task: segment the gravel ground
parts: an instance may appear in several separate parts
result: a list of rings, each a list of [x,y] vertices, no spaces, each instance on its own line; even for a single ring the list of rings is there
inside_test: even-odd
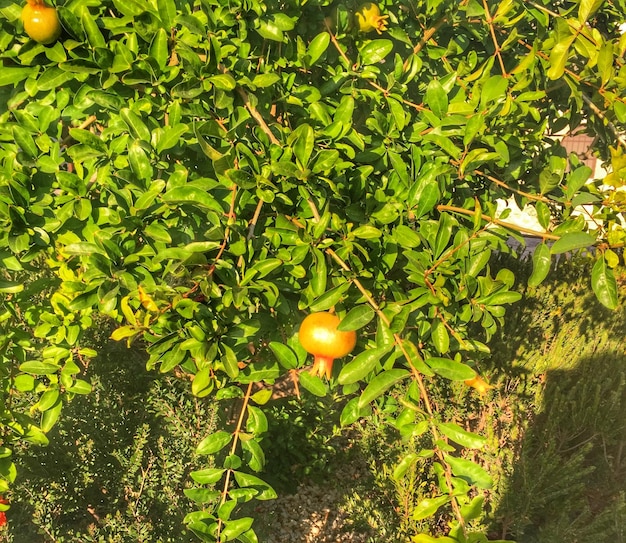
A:
[[[300,485],[297,492],[291,495],[281,496],[278,499],[262,503],[255,508],[255,526],[261,543],[339,543],[344,542],[367,543],[371,534],[353,531],[352,523],[341,507],[346,495],[351,493],[350,481],[347,481],[343,491],[338,488],[329,490],[325,485],[306,483]],[[334,481],[333,486],[338,484]]]

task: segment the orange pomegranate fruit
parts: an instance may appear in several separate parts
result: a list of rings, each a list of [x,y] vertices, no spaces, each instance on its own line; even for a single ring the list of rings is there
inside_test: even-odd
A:
[[[46,45],[51,44],[57,40],[61,33],[61,27],[56,8],[46,5],[43,0],[28,0],[22,11],[21,16],[24,26],[24,30],[30,38],[39,43]]]
[[[305,350],[314,356],[314,362],[310,372],[314,375],[321,377],[331,378],[334,359],[344,357],[352,351],[356,344],[356,331],[344,331],[336,330],[341,320],[335,315],[328,312],[317,312],[309,315],[302,322],[299,329],[299,342]]]
[[[355,18],[356,24],[359,30],[364,33],[368,33],[374,30],[379,34],[388,29],[387,28],[387,23],[388,15],[382,15],[377,4],[368,1],[360,6],[355,13]]]

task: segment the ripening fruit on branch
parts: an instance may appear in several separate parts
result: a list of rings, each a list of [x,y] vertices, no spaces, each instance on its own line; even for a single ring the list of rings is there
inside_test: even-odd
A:
[[[388,29],[387,28],[387,23],[388,15],[381,15],[378,5],[370,2],[361,5],[355,13],[355,19],[358,29],[365,34],[374,30],[379,34]]]
[[[337,330],[340,320],[336,315],[326,312],[318,312],[308,315],[302,322],[299,331],[299,340],[302,346],[306,351],[314,356],[314,362],[311,370],[311,374],[330,379],[334,359],[344,357],[353,350],[356,344],[356,331],[341,331]]]
[[[477,376],[471,379],[463,381],[466,385],[475,389],[481,397],[485,395],[488,391],[494,387],[485,381],[481,376],[477,375]]]
[[[26,5],[23,7],[21,17],[24,25],[24,29],[30,38],[39,43],[47,45],[56,41],[61,33],[61,27],[56,8],[46,5],[43,0],[28,0]]]

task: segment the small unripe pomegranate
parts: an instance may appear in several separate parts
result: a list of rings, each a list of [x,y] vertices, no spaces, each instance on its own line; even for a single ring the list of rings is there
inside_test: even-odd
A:
[[[47,45],[55,42],[59,37],[61,33],[61,27],[56,8],[46,5],[43,0],[28,0],[22,10],[21,17],[24,25],[24,29],[30,38],[39,43]]]
[[[317,312],[309,315],[302,322],[299,331],[299,340],[302,346],[306,351],[314,356],[314,362],[310,372],[314,375],[321,377],[331,378],[334,359],[344,357],[352,351],[356,344],[356,331],[341,331],[337,330],[340,320],[336,315],[326,312]]]

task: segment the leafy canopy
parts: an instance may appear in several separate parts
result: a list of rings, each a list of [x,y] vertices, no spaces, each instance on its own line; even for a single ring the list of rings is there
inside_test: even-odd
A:
[[[623,0],[563,2],[403,0],[378,2],[388,30],[362,34],[354,24],[355,3],[323,0],[101,0],[72,0],[56,3],[64,32],[53,45],[36,44],[23,33],[19,2],[0,2],[0,259],[2,263],[1,375],[3,444],[0,450],[0,492],[6,492],[16,475],[9,445],[18,438],[43,446],[66,401],[91,389],[83,374],[87,359],[96,355],[82,339],[98,313],[119,324],[112,337],[146,347],[149,369],[189,376],[194,394],[214,401],[243,397],[242,415],[234,430],[219,430],[198,443],[198,455],[215,455],[218,465],[191,474],[196,487],[186,492],[199,506],[186,520],[202,541],[256,541],[250,518],[236,516],[237,505],[251,499],[271,499],[275,492],[262,480],[266,390],[252,394],[252,385],[290,374],[307,394],[325,395],[331,390],[348,400],[340,416],[345,426],[370,413],[371,405],[401,391],[403,408],[389,416],[408,443],[427,433],[431,445],[402,459],[394,475],[399,478],[416,462],[430,467],[438,482],[436,494],[414,511],[415,522],[445,513],[450,541],[484,541],[484,535],[469,534],[474,488],[489,489],[492,476],[462,451],[480,448],[484,438],[442,419],[429,400],[428,388],[435,379],[472,380],[508,305],[520,300],[512,271],[491,272],[491,254],[510,251],[506,240],[524,234],[539,237],[531,283],[537,285],[548,275],[554,256],[595,246],[591,284],[602,304],[615,309],[619,295],[614,273],[623,248],[625,77],[626,36],[618,32],[626,7]],[[332,309],[344,319],[343,329],[359,329],[358,347],[328,382],[299,369],[311,363],[297,341],[297,325],[308,312]],[[595,136],[595,154],[614,166],[604,185],[575,154],[568,155],[555,134],[583,129]],[[496,203],[510,198],[534,211],[539,227],[515,227]],[[28,413],[11,407],[15,394],[34,398]],[[432,541],[423,533],[414,542]]]

